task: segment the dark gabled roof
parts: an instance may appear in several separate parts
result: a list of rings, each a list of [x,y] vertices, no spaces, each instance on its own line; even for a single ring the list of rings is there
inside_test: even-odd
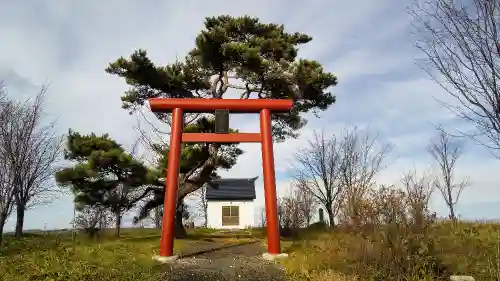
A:
[[[252,200],[256,199],[255,186],[255,181],[258,177],[252,178],[244,178],[222,179],[213,180],[208,182],[207,185],[206,195],[205,196],[207,200]]]

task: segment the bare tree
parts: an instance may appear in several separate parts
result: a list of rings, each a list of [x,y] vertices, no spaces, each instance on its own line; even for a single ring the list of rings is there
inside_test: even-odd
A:
[[[425,219],[425,215],[429,213],[429,203],[433,190],[433,181],[431,176],[426,173],[418,176],[416,170],[411,170],[404,174],[401,180],[406,192],[406,200],[411,213],[417,225],[423,225]]]
[[[296,188],[303,190],[312,194],[325,209],[329,217],[329,223],[332,228],[335,224],[335,217],[337,213],[343,186],[339,184],[339,170],[341,162],[339,151],[339,144],[334,134],[326,138],[323,132],[319,134],[315,132],[313,138],[309,140],[307,146],[294,153],[294,160],[292,164],[292,172],[294,180],[294,184]]]
[[[461,132],[479,142],[490,150],[496,157],[500,157],[500,42],[500,1],[484,0],[461,1],[441,0],[416,0],[410,9],[415,21],[415,29],[417,36],[416,45],[426,57],[420,64],[430,75],[432,79],[445,89],[456,104],[441,101],[446,107],[475,126],[476,132],[472,133]]]
[[[11,214],[14,206],[15,206],[14,194],[15,190],[12,181],[11,169],[7,160],[5,149],[0,145],[0,244],[2,243],[3,231],[6,221]],[[0,144],[5,140],[11,138],[9,127],[10,121],[13,116],[13,109],[6,96],[6,92],[1,83],[0,84]]]
[[[338,153],[341,160],[338,171],[339,183],[343,188],[343,194],[342,211],[344,218],[351,222],[356,224],[361,214],[361,206],[367,193],[375,184],[375,177],[381,170],[387,166],[385,160],[391,151],[393,146],[389,143],[380,140],[378,134],[372,134],[367,130],[361,130],[356,126],[351,129],[346,129],[340,143]]]
[[[316,197],[308,190],[304,188],[295,188],[295,192],[297,199],[298,207],[302,217],[303,217],[305,226],[307,227],[309,226],[314,215],[317,209],[318,204]]]
[[[33,101],[29,100],[22,102],[12,102],[8,105],[10,113],[7,123],[0,126],[2,130],[1,134],[8,137],[0,138],[0,145],[6,161],[14,190],[14,197],[16,208],[16,236],[22,236],[25,211],[33,206],[50,202],[58,191],[53,185],[51,180],[56,170],[55,164],[61,152],[62,138],[56,136],[54,129],[55,123],[42,124],[44,112],[43,104],[46,88],[42,88]]]
[[[453,141],[451,137],[442,130],[440,129],[437,136],[431,139],[428,149],[429,153],[434,159],[437,162],[440,174],[435,180],[434,183],[435,187],[439,190],[449,210],[449,218],[456,221],[455,206],[463,190],[468,184],[468,180],[465,179],[455,184],[455,173],[457,162],[462,154],[462,147],[460,143]]]

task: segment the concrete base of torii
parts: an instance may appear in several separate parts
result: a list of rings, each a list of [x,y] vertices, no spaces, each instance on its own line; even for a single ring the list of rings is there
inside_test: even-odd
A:
[[[163,256],[155,255],[151,258],[156,261],[160,263],[166,264],[175,262],[179,257],[177,255],[171,256]]]
[[[287,253],[273,254],[268,253],[264,253],[263,252],[262,257],[264,260],[272,261],[284,259],[288,257],[288,255]]]

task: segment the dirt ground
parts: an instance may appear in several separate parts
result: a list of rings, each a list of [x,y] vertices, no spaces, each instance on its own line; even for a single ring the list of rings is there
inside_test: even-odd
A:
[[[208,252],[198,255],[181,258],[174,263],[167,266],[166,281],[224,281],[228,280],[257,281],[283,281],[287,280],[285,273],[279,265],[273,262],[269,262],[262,259],[261,255],[266,250],[258,243],[252,243]],[[207,244],[198,250],[206,250],[209,245]],[[210,245],[214,248],[218,245]]]

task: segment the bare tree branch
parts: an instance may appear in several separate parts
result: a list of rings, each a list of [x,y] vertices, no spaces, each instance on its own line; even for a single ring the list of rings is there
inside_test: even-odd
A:
[[[291,189],[288,194],[278,199],[278,214],[280,230],[280,234],[283,236],[291,236],[295,238],[299,229],[304,226],[305,226],[306,220],[302,211],[299,193],[297,189],[293,189],[293,184]]]
[[[499,25],[500,21],[500,1],[483,0],[461,1],[437,0],[415,0],[409,11],[414,19],[414,25],[417,36],[416,45],[423,53],[426,58],[418,63],[450,96],[457,104],[441,101],[443,105],[460,117],[474,125],[476,132],[460,132],[475,140],[490,150],[496,157],[500,157],[500,74],[498,70],[500,65]]]
[[[3,231],[6,221],[11,214],[15,203],[14,197],[15,189],[13,183],[12,170],[9,163],[6,152],[2,145],[0,145],[0,245],[2,243]],[[7,98],[7,92],[0,81],[0,144],[5,140],[11,139],[10,130],[7,129],[13,117],[11,104]]]

